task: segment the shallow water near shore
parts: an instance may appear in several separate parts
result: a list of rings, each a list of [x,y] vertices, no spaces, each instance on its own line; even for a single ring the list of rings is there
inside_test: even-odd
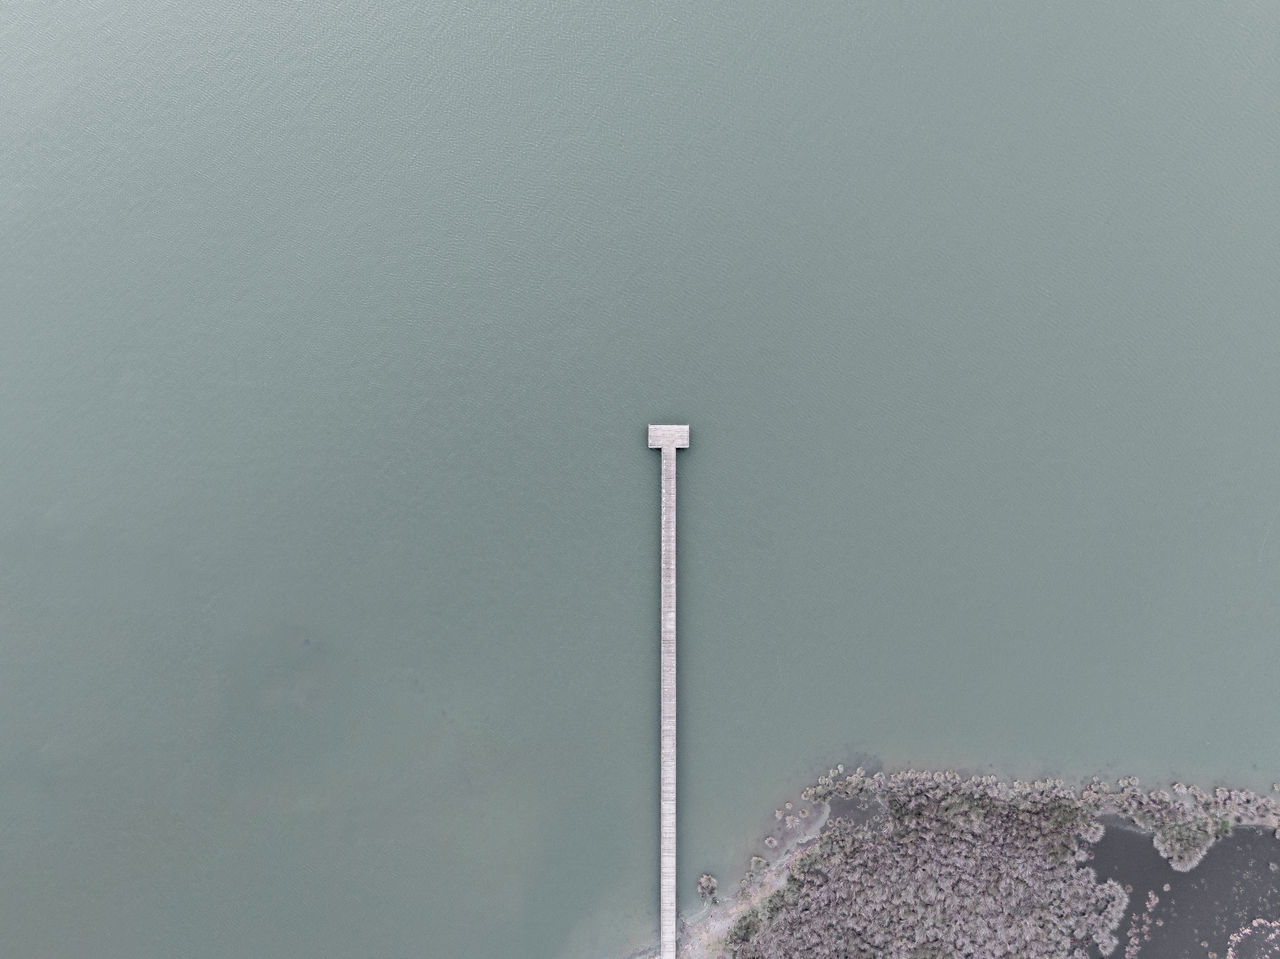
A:
[[[889,767],[956,768],[1013,778],[1109,776],[1267,789],[1280,775],[1274,712],[1280,615],[1280,407],[1275,398],[1280,292],[1276,5],[1252,0],[1220,10],[1001,4],[593,2],[182,5],[156,0],[90,5],[53,1],[16,7],[0,72],[8,118],[0,155],[5,254],[0,263],[0,834],[10,867],[0,889],[0,955],[115,959],[464,956],[593,959],[624,954],[657,934],[658,456],[645,445],[648,422],[691,423],[691,448],[680,453],[680,892],[691,912],[702,871],[733,883],[784,802],[830,765],[870,754]]]

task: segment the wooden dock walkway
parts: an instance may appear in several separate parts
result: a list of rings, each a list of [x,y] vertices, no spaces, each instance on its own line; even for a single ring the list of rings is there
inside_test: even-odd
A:
[[[689,447],[689,425],[649,425],[648,447],[661,449],[661,693],[660,728],[661,732],[660,787],[660,959],[676,959],[676,930],[677,908],[676,879],[676,510],[676,450]]]

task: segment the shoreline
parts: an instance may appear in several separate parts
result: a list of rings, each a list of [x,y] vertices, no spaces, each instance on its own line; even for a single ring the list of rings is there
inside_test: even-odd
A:
[[[1125,891],[1109,931],[1097,928],[1098,943],[1116,942],[1120,948],[1095,954],[1135,957],[1150,943],[1152,959],[1169,945],[1195,946],[1203,959],[1224,957],[1229,935],[1243,935],[1250,921],[1280,921],[1280,807],[1274,798],[1247,790],[1201,789],[1176,783],[1168,789],[1140,790],[1137,777],[1122,777],[1113,784],[1094,777],[1068,787],[1059,780],[1001,782],[995,776],[962,778],[955,772],[904,771],[867,775],[861,768],[845,778],[842,765],[804,792],[800,803],[787,802],[774,813],[778,826],[762,837],[741,881],[685,916],[679,922],[677,954],[681,959],[721,959],[736,953],[726,939],[740,920],[739,940],[751,939],[749,955],[758,952],[756,927],[800,920],[774,894],[785,888],[788,904],[799,887],[811,882],[813,857],[804,864],[795,883],[788,884],[795,862],[818,842],[834,816],[840,830],[848,831],[853,818],[885,824],[896,818],[881,801],[889,795],[919,795],[922,788],[942,801],[942,808],[962,799],[977,801],[976,809],[997,805],[1031,809],[1046,799],[1075,808],[1074,825],[1059,835],[1070,834],[1081,859],[1096,866],[1097,879]],[[1219,901],[1229,891],[1235,896],[1231,910],[1212,923],[1204,903]],[[945,823],[923,809],[911,814],[912,830],[929,821]],[[654,944],[631,953],[628,959],[652,959],[660,953]],[[864,872],[854,885],[876,882]],[[1051,835],[1056,827],[1040,824],[1041,835]],[[920,847],[898,847],[908,858]],[[895,890],[910,898],[912,891],[896,885]],[[853,809],[872,810],[864,816]]]
[[[681,959],[709,959],[720,956],[725,937],[737,921],[784,885],[795,859],[818,841],[819,835],[829,819],[831,805],[821,801],[789,800],[778,810],[780,827],[765,834],[756,844],[765,848],[774,857],[770,861],[758,852],[752,854],[745,873],[731,892],[711,897],[691,913],[679,915],[677,927],[677,956]],[[661,947],[654,942],[627,954],[623,959],[658,959]],[[805,817],[794,816],[794,825],[788,825],[788,807],[798,814],[803,807],[808,813]],[[771,850],[767,842],[772,838],[777,842]]]
[[[730,895],[707,903],[682,925],[678,941],[677,956],[686,959],[710,959],[713,950],[721,949],[729,931],[742,916],[759,907],[762,902],[785,884],[795,860],[816,843],[830,816],[830,804],[818,801],[802,801],[810,815],[786,817],[786,809],[782,809],[783,838],[774,849],[774,860],[756,864],[764,858],[756,854],[750,862],[754,865],[739,882],[737,890]],[[778,838],[776,830],[764,838]],[[787,825],[788,817],[796,823],[793,827]],[[788,801],[783,807],[794,805]]]

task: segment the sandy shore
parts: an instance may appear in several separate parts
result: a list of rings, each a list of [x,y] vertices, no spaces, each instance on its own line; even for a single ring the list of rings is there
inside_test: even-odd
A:
[[[810,836],[776,861],[753,872],[751,878],[730,898],[704,908],[684,925],[678,945],[678,956],[682,959],[719,959],[726,954],[723,948],[729,931],[742,915],[757,908],[765,899],[784,885],[789,873],[792,859],[811,844],[815,837]]]
[[[740,880],[736,889],[723,889],[715,903],[709,903],[698,913],[687,918],[678,945],[678,955],[683,959],[721,959],[726,935],[742,915],[757,908],[761,902],[784,885],[790,872],[792,862],[806,849],[815,843],[830,814],[830,807],[827,803],[803,799],[785,801],[774,813],[774,827],[762,838],[761,847],[752,858],[746,876]]]
[[[694,912],[680,916],[677,951],[679,959],[720,959],[727,934],[740,917],[758,907],[762,901],[785,884],[793,860],[815,842],[830,813],[830,805],[820,802],[793,800],[784,803],[775,813],[776,828],[763,835],[758,852],[753,855],[744,878],[740,879],[736,888],[721,886],[718,895]],[[659,947],[655,944],[629,954],[625,959],[654,959],[659,956]]]

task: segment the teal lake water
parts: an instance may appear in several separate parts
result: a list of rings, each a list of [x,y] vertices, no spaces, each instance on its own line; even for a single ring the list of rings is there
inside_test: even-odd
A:
[[[10,5],[0,67],[0,787],[0,952],[7,956],[609,958],[657,938],[658,454],[645,446],[648,422],[691,423],[692,447],[680,454],[680,883],[687,910],[702,870],[732,887],[777,804],[831,764],[853,757],[1026,776],[1136,775],[1266,789],[1280,777],[1275,711],[1280,662],[1280,113],[1280,8],[1265,2],[1168,7],[620,2],[187,4],[150,0]]]

